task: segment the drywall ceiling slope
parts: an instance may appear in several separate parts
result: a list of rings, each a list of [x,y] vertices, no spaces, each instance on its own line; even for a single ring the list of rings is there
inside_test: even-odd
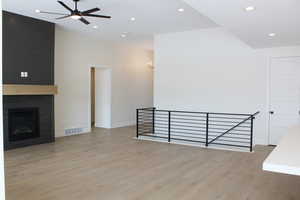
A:
[[[230,31],[253,48],[266,48],[282,46],[300,45],[300,0],[228,0],[224,1],[216,0],[183,0],[204,15],[208,17],[212,20]],[[255,6],[256,10],[246,13],[245,8],[249,6]],[[269,33],[276,33],[276,37],[268,37]]]
[[[141,39],[145,40],[153,37],[154,34],[172,32],[178,32],[188,30],[206,28],[216,27],[217,25],[184,2],[180,0],[100,0],[81,0],[78,5],[80,10],[84,10],[96,7],[103,9],[98,14],[112,15],[112,19],[108,20],[104,19],[88,18],[92,25],[87,26],[79,22],[70,19],[58,20],[53,19],[57,16],[36,13],[35,10],[38,9],[44,11],[63,12],[63,14],[66,10],[54,0],[45,0],[41,1],[31,0],[22,1],[18,0],[3,0],[3,6],[5,10],[28,16],[45,20],[56,23],[67,29],[79,31],[85,33],[89,33],[99,37],[102,39],[113,40],[121,39],[120,35],[125,32],[127,33],[127,40],[131,39],[136,40]],[[73,0],[63,0],[69,7],[73,6]],[[178,8],[184,8],[186,12],[178,12]],[[135,21],[130,20],[131,17],[136,17]],[[92,27],[98,25],[98,30]]]

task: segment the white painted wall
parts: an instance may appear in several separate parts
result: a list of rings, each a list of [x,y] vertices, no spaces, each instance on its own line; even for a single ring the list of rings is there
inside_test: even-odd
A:
[[[64,129],[81,127],[84,128],[84,132],[89,132],[91,127],[90,80],[90,67],[103,68],[111,68],[112,78],[112,106],[111,121],[112,127],[131,125],[135,123],[135,109],[139,107],[153,105],[152,82],[152,70],[147,67],[147,62],[152,59],[149,52],[137,46],[126,44],[115,44],[98,40],[84,35],[66,30],[60,27],[56,27],[55,74],[55,82],[58,86],[59,90],[59,94],[55,97],[55,128],[57,137],[64,136]]]
[[[111,128],[111,80],[111,69],[103,68],[95,68],[95,127],[106,128]]]
[[[4,163],[3,144],[3,117],[2,112],[3,114],[2,107],[2,106],[0,108],[0,147],[0,198],[1,200],[5,200],[5,189],[4,180],[5,182],[4,175]],[[1,86],[2,84],[2,49],[1,47],[0,54],[0,80]],[[0,14],[0,45],[2,48],[2,11]],[[2,104],[2,95],[3,91],[2,90],[2,86],[0,88],[0,104],[1,106]],[[2,4],[1,0],[0,1],[0,10],[2,10]]]
[[[147,64],[150,60],[153,60],[153,54],[151,51],[147,51],[143,50],[138,47],[131,46],[125,45],[117,45],[114,49],[114,55],[116,59],[114,59],[114,68],[112,76],[112,127],[120,127],[135,124],[136,122],[136,108],[153,106],[153,69],[149,68]]]
[[[57,137],[64,136],[64,129],[81,127],[85,129],[84,131],[86,132],[90,131],[90,119],[91,121],[90,110],[90,67],[95,66],[109,66],[112,57],[110,48],[103,43],[98,43],[96,40],[66,31],[59,27],[56,27],[55,54],[55,84],[58,85],[59,91],[57,96],[55,96],[55,132]]]
[[[166,109],[174,109],[200,111],[243,113],[253,113],[257,111],[262,111],[255,123],[255,140],[256,144],[268,144],[268,73],[269,61],[271,57],[300,55],[300,47],[292,47],[254,50],[225,30],[221,28],[215,28],[213,29],[208,29],[157,35],[155,38],[155,60],[154,103],[156,107]]]

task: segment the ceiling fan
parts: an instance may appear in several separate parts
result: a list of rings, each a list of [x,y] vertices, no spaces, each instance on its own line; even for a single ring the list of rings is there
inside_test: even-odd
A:
[[[63,2],[62,1],[58,1],[59,4],[61,5],[70,12],[70,14],[66,14],[53,12],[49,12],[39,11],[39,13],[49,14],[60,15],[64,15],[61,17],[55,19],[62,19],[69,18],[69,17],[75,20],[79,20],[83,23],[87,25],[91,23],[84,18],[85,17],[91,17],[106,18],[108,19],[112,17],[110,16],[101,15],[91,14],[98,11],[100,11],[100,9],[99,8],[95,8],[84,11],[79,11],[78,9],[78,5],[77,5],[80,0],[73,0],[75,4],[74,9],[74,10],[72,9]]]

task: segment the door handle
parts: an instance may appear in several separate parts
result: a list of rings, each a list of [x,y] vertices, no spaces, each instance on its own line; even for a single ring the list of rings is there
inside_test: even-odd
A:
[[[274,114],[274,111],[272,111],[268,112],[272,115]],[[300,115],[300,110],[299,113]]]

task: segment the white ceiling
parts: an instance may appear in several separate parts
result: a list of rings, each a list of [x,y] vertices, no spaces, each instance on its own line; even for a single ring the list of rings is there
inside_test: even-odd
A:
[[[92,34],[100,38],[107,40],[148,40],[152,38],[153,34],[171,32],[177,32],[187,30],[214,27],[218,25],[202,15],[187,4],[180,0],[81,0],[78,5],[80,10],[85,10],[99,6],[102,10],[96,14],[112,15],[112,19],[107,19],[87,18],[91,23],[91,25],[87,26],[77,21],[71,19],[57,20],[53,19],[57,16],[36,13],[35,10],[38,9],[43,11],[60,12],[67,13],[65,9],[54,0],[3,0],[3,6],[4,10],[53,22],[70,29]],[[72,0],[62,0],[70,7],[74,5]],[[185,8],[185,13],[177,12],[178,8]],[[127,36],[125,39],[120,37],[123,32],[127,32]],[[130,17],[135,17],[137,21],[131,22]],[[93,28],[94,24],[98,26],[98,30]]]
[[[92,25],[87,26],[79,22],[70,19],[58,20],[53,19],[57,16],[35,13],[36,8],[43,11],[62,12],[67,11],[54,0],[3,0],[3,8],[5,10],[57,23],[62,26],[69,29],[93,35],[105,40],[145,41],[151,41],[154,34],[172,32],[178,32],[187,30],[216,27],[217,25],[223,26],[246,43],[255,48],[264,48],[282,46],[300,45],[300,0],[192,0],[91,0],[81,0],[79,3],[79,9],[84,10],[96,7],[103,9],[98,14],[112,15],[112,19],[102,19],[88,18]],[[256,10],[251,12],[247,12],[243,9],[248,6],[255,6]],[[73,6],[73,0],[63,0],[69,7]],[[119,36],[124,32],[128,33],[126,39]],[[184,8],[185,12],[182,13],[177,11],[178,8]],[[276,37],[269,37],[268,33],[276,33]],[[135,17],[137,21],[131,22],[130,17]],[[98,26],[98,29],[93,29],[94,24]]]
[[[282,46],[300,45],[300,0],[184,0],[201,13],[211,19],[218,24],[226,28],[246,43],[255,48],[262,48]],[[247,12],[243,9],[248,6],[255,6],[256,10],[251,12]],[[276,33],[276,37],[269,37],[268,33]]]

